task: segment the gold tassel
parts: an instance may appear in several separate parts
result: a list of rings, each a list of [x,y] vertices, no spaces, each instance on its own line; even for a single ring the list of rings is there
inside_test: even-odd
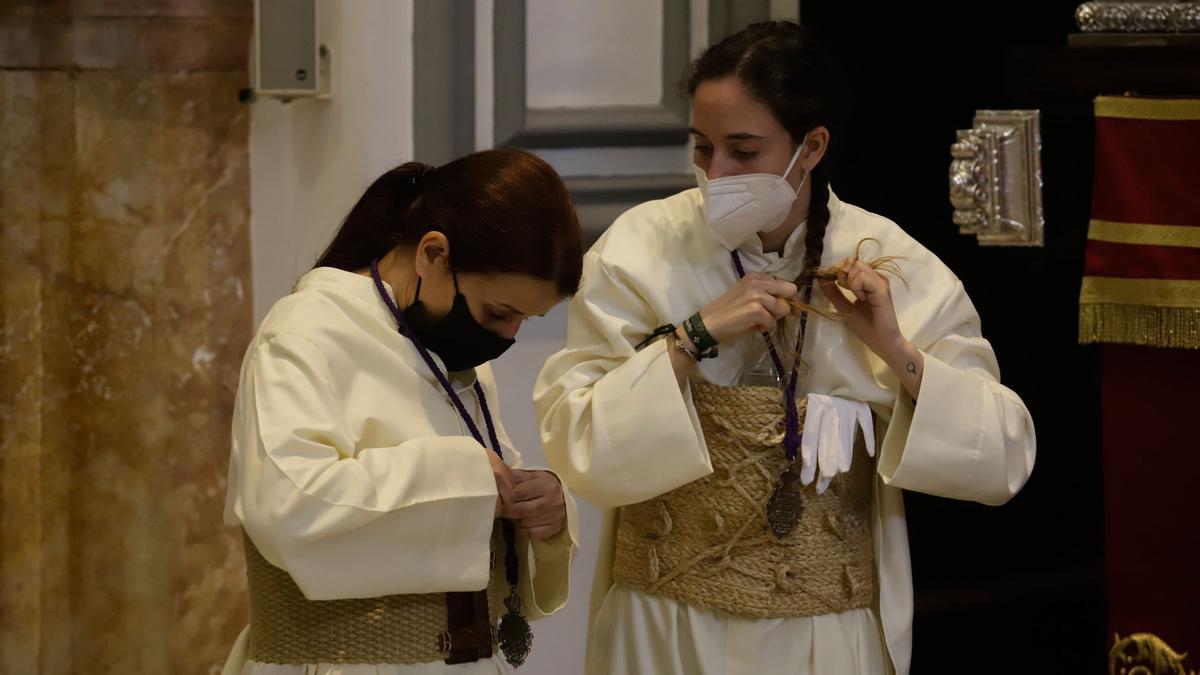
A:
[[[1080,305],[1079,324],[1079,340],[1081,344],[1104,343],[1117,343],[1172,348],[1200,349],[1200,308],[1172,307],[1098,303]]]

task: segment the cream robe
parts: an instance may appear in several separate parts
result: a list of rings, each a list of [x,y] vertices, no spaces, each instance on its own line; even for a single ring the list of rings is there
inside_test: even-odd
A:
[[[293,293],[274,305],[245,356],[235,409],[225,521],[244,528],[267,561],[287,571],[310,600],[361,598],[397,594],[482,590],[488,584],[491,538],[497,492],[486,452],[472,435],[410,340],[400,335],[371,278],[331,268],[318,268],[303,276]],[[568,525],[561,534],[546,542],[531,542],[519,535],[522,577],[520,587],[530,619],[555,612],[567,602],[569,565],[579,539],[574,501],[567,495]],[[247,631],[242,632],[223,671],[244,675],[343,674],[419,675],[503,672],[498,658],[468,664],[274,665],[246,661]],[[485,435],[478,402],[471,385],[477,376],[485,393],[507,464],[522,465],[501,423],[499,398],[489,364],[454,376],[457,392]]]
[[[878,608],[836,615],[755,621],[692,607],[612,583],[615,507],[644,501],[712,473],[689,387],[679,388],[662,340],[636,353],[632,348],[661,323],[678,323],[722,294],[738,281],[728,253],[705,227],[700,191],[694,189],[641,205],[622,215],[586,255],[582,287],[569,306],[567,347],[548,360],[534,390],[540,430],[550,464],[577,494],[607,510],[592,595],[588,672],[692,672],[717,673],[774,672],[785,665],[788,673],[875,671],[869,642],[878,640],[878,621],[894,671],[907,674],[911,658],[912,583],[901,489],[999,506],[1021,490],[1035,463],[1035,434],[1032,420],[1020,397],[999,383],[999,371],[991,346],[981,335],[980,320],[960,281],[944,264],[891,221],[829,196],[830,217],[821,263],[828,266],[854,254],[859,241],[870,236],[880,241],[882,254],[898,256],[908,285],[894,281],[891,288],[901,330],[926,357],[922,388],[916,405],[887,365],[836,321],[813,317],[802,353],[812,367],[808,390],[867,403],[878,417],[880,433],[873,529],[880,592]],[[756,363],[763,349],[760,336],[750,335],[721,346],[719,358],[701,363],[698,376],[720,385],[734,384],[745,363]],[[740,249],[746,268],[794,278],[801,266],[803,233],[800,227],[786,244],[782,256],[763,252],[757,236]]]

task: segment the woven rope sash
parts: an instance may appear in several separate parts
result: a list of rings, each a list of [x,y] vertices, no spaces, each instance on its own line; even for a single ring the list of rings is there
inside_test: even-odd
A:
[[[692,382],[692,393],[714,470],[712,474],[653,499],[620,509],[613,574],[616,581],[682,602],[751,617],[812,616],[874,606],[876,588],[870,516],[875,463],[868,457],[859,432],[851,470],[836,477],[828,490],[819,497],[811,486],[802,490],[803,514],[794,534],[781,542],[768,529],[764,507],[786,460],[781,446],[783,411],[778,388],[769,387],[724,387]],[[805,400],[798,403],[803,418]]]
[[[441,593],[393,595],[375,598],[317,601],[307,600],[290,576],[264,559],[249,538],[244,536],[251,615],[248,658],[256,662],[279,664],[351,663],[358,664],[412,664],[442,661],[450,651],[445,636],[447,625],[446,595]],[[503,576],[494,569],[488,591],[490,615],[493,619],[499,615]],[[493,552],[498,539],[493,533]]]

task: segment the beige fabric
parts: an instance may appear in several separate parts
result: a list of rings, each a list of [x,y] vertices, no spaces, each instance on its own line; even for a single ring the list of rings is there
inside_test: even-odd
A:
[[[780,541],[767,527],[766,506],[779,474],[787,464],[782,447],[783,406],[779,389],[771,387],[725,387],[693,382],[692,394],[709,450],[713,473],[655,498],[620,509],[612,576],[617,582],[690,604],[750,617],[813,616],[875,606],[874,562],[869,521],[874,468],[859,439],[857,457],[850,471],[835,477],[829,490],[819,496],[813,486],[800,490],[803,510],[795,532]]]
[[[888,675],[891,671],[878,618],[871,608],[810,617],[764,618],[737,617],[720,611],[681,603],[661,596],[649,595],[620,583],[612,585],[599,608],[590,638],[586,671],[587,675]]]

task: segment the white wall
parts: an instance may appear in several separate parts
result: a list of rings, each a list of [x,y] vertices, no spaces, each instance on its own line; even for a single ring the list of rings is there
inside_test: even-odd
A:
[[[357,198],[371,181],[387,169],[412,157],[412,39],[412,0],[319,0],[320,40],[332,48],[335,95],[331,101],[298,100],[288,103],[263,98],[253,103],[250,136],[251,196],[251,226],[254,314],[256,325],[275,301],[290,291],[293,285],[311,266]]]
[[[649,105],[659,102],[662,89],[662,68],[646,67],[659,62],[662,48],[662,0],[527,0],[526,50],[527,72],[527,104],[533,108],[578,107],[592,105]]]
[[[658,101],[664,88],[673,91],[675,83],[662,83],[662,1],[628,0],[598,3],[581,0],[527,0],[527,104],[534,108],[578,107],[598,105],[652,104]],[[688,144],[676,146],[631,147],[580,147],[535,150],[564,177],[669,174],[690,174],[691,154]],[[494,144],[493,112],[492,29],[495,0],[476,0],[476,148],[485,150]],[[696,57],[708,41],[708,0],[689,0],[690,53]]]

